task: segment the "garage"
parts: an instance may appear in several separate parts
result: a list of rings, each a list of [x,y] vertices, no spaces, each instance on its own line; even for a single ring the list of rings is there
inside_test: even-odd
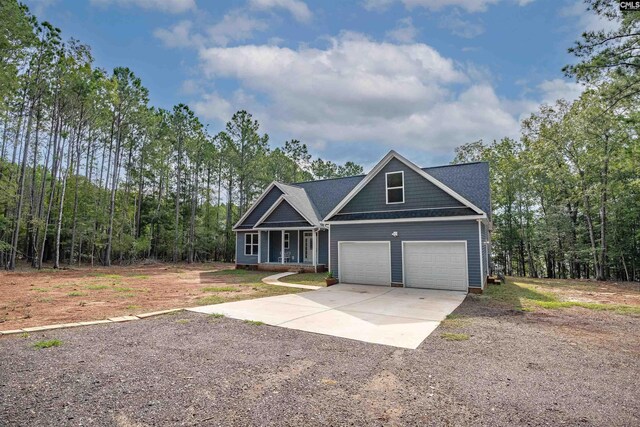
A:
[[[390,242],[386,241],[380,242],[370,242],[338,241],[338,248],[339,272],[339,279],[341,283],[363,284],[373,285],[390,286],[391,278]]]
[[[404,241],[403,246],[403,270],[405,287],[467,291],[468,287],[467,252],[466,241]]]

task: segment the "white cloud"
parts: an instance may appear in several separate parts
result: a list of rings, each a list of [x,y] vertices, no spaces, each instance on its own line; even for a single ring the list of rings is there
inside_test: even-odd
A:
[[[201,36],[192,33],[193,22],[186,20],[182,20],[168,29],[159,28],[154,30],[153,35],[162,41],[166,46],[171,48],[201,46],[204,40]]]
[[[250,0],[250,4],[254,9],[266,10],[276,8],[286,9],[298,22],[307,22],[311,20],[312,14],[307,5],[302,0]]]
[[[541,101],[548,104],[553,103],[557,100],[562,99],[572,102],[577,99],[584,90],[584,86],[577,83],[559,78],[555,79],[542,81],[537,87],[541,95]]]
[[[487,7],[505,0],[399,0],[408,9],[418,8],[423,8],[435,11],[450,7],[457,7],[469,12],[482,12],[486,11]],[[395,2],[395,0],[364,0],[363,5],[367,10],[376,10],[380,11],[385,9]],[[535,0],[506,0],[508,2],[515,3],[521,6],[525,6]]]
[[[484,28],[482,24],[478,22],[473,22],[463,18],[458,10],[454,10],[451,14],[443,17],[440,21],[440,27],[448,29],[455,35],[461,37],[470,39],[476,37],[484,32]]]
[[[208,28],[207,33],[211,41],[215,44],[225,46],[232,41],[243,41],[252,38],[254,31],[262,31],[267,29],[267,24],[260,20],[252,17],[240,11],[236,10],[226,14],[220,22]]]
[[[603,30],[608,31],[616,29],[619,25],[617,22],[609,20],[596,14],[595,12],[587,10],[587,6],[583,1],[579,0],[574,3],[561,9],[561,15],[574,19],[580,32],[589,31],[596,31]]]
[[[194,26],[192,22],[188,20],[183,20],[167,29],[161,28],[155,29],[153,33],[155,37],[159,39],[168,47],[193,47],[200,48],[210,44],[221,46],[225,46],[233,41],[244,41],[253,37],[254,31],[262,31],[267,29],[267,24],[260,20],[247,15],[239,10],[233,10],[226,14],[221,21],[204,29],[202,33],[194,31]]]
[[[130,7],[134,6],[149,10],[157,10],[169,13],[183,13],[190,10],[194,10],[197,8],[195,0],[91,0],[91,3],[95,5],[107,6],[113,4],[121,6]]]
[[[471,75],[424,43],[398,44],[373,41],[359,34],[344,33],[330,40],[330,45],[322,49],[303,46],[296,49],[267,45],[247,45],[235,47],[217,47],[199,50],[206,78],[233,78],[250,96],[240,101],[237,92],[229,99],[217,93],[207,95],[197,104],[196,111],[204,116],[224,121],[242,105],[249,106],[269,132],[277,132],[301,139],[310,143],[325,144],[370,142],[382,146],[402,146],[433,153],[450,153],[453,147],[478,138],[489,139],[517,135],[519,128],[517,111],[509,111],[507,102],[498,97],[491,85],[479,80],[479,72]]]
[[[398,26],[394,29],[387,32],[386,36],[391,39],[403,43],[409,43],[414,41],[417,36],[419,32],[417,28],[413,24],[411,16],[398,21]]]

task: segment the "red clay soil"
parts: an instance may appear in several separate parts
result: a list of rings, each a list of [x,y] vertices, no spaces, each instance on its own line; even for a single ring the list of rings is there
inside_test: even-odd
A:
[[[195,306],[194,300],[203,296],[201,288],[208,284],[225,283],[224,277],[217,276],[211,277],[206,273],[233,268],[232,264],[210,264],[176,265],[156,263],[148,265],[74,268],[61,270],[45,269],[41,271],[26,269],[16,272],[0,272],[0,331],[50,324],[104,319],[110,317],[149,312],[166,309]]]

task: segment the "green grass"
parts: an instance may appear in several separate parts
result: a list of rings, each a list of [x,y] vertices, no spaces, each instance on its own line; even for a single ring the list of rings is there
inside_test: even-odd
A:
[[[534,304],[543,308],[550,309],[558,309],[575,307],[579,307],[591,310],[600,311],[613,311],[620,314],[627,314],[640,315],[640,306],[634,306],[614,304],[607,304],[587,302],[571,301],[551,301],[545,302],[535,301]]]
[[[448,341],[464,341],[469,339],[471,337],[467,334],[461,333],[443,333],[440,335],[442,339],[444,339]]]
[[[462,316],[458,314],[450,314],[446,316],[446,319],[441,322],[441,325],[446,328],[461,328],[467,326],[471,323],[471,320]]]
[[[112,279],[120,279],[124,276],[117,274],[110,274],[102,273],[98,273],[93,276],[95,277],[105,278]]]
[[[53,298],[49,297],[42,297],[37,299],[37,302],[45,303],[49,303],[53,301]]]
[[[252,320],[244,320],[243,322],[247,324],[253,325],[256,326],[261,326],[265,324],[264,322]]]
[[[150,277],[147,275],[130,275],[132,276],[127,276],[127,278],[134,279],[139,279],[144,280],[142,279],[147,279]]]
[[[208,317],[214,319],[224,318],[225,317],[224,314],[218,313],[211,313],[213,314],[209,314]]]
[[[327,274],[326,272],[323,273],[300,273],[287,276],[280,279],[279,280],[286,283],[299,284],[317,286],[327,286],[325,281]]]
[[[137,305],[130,305],[126,306],[126,309],[130,310],[134,310],[142,308],[141,306]]]
[[[135,290],[132,288],[120,286],[115,286],[117,287],[113,287],[112,289],[117,292],[131,292]]]
[[[189,319],[180,319],[176,320],[176,323],[181,324],[187,324],[191,322],[191,320]]]
[[[226,302],[225,298],[215,295],[212,295],[200,298],[196,301],[198,305],[208,305],[219,304],[225,302]]]
[[[110,289],[111,287],[111,286],[103,284],[91,284],[93,285],[89,285],[85,286],[86,289],[91,290],[99,290]]]
[[[29,333],[25,332],[23,334],[22,332],[19,336],[19,337],[24,338],[28,338],[30,337]]]
[[[33,344],[33,347],[37,349],[43,349],[53,347],[57,347],[62,345],[62,341],[56,339],[52,339],[52,340],[39,341]]]
[[[640,306],[574,301],[562,301],[558,293],[551,291],[555,286],[559,289],[572,289],[579,285],[575,283],[571,285],[557,285],[558,280],[547,281],[539,279],[535,280],[520,278],[516,279],[507,279],[506,283],[502,285],[490,286],[486,289],[484,294],[479,296],[478,300],[488,300],[511,306],[514,310],[527,312],[540,308],[555,310],[576,307],[599,311],[611,311],[621,314],[640,315]],[[590,290],[594,286],[587,283],[581,290]]]
[[[88,294],[78,291],[72,291],[67,294],[67,296],[72,297],[86,296]]]
[[[201,289],[202,292],[238,292],[242,289],[236,288],[238,287],[226,286],[221,286],[219,287],[206,287]]]
[[[38,292],[45,293],[50,291],[50,289],[42,288],[33,288],[30,290]]]

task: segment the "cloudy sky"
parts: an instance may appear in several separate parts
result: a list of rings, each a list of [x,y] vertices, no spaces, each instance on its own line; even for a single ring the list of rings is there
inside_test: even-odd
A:
[[[150,90],[152,105],[167,108],[186,101],[215,134],[238,109],[246,109],[257,118],[275,146],[292,137],[308,144],[313,154],[338,162],[354,160],[368,167],[390,149],[395,149],[424,166],[448,163],[456,146],[479,139],[490,140],[519,134],[520,120],[543,102],[575,98],[580,92],[579,86],[563,77],[561,67],[573,60],[566,51],[583,31],[607,25],[588,13],[580,0],[360,0],[348,1],[259,0],[215,1],[199,0],[27,0],[37,16],[61,27],[66,38],[74,37],[92,46],[97,65],[107,69],[122,65],[132,68]]]

